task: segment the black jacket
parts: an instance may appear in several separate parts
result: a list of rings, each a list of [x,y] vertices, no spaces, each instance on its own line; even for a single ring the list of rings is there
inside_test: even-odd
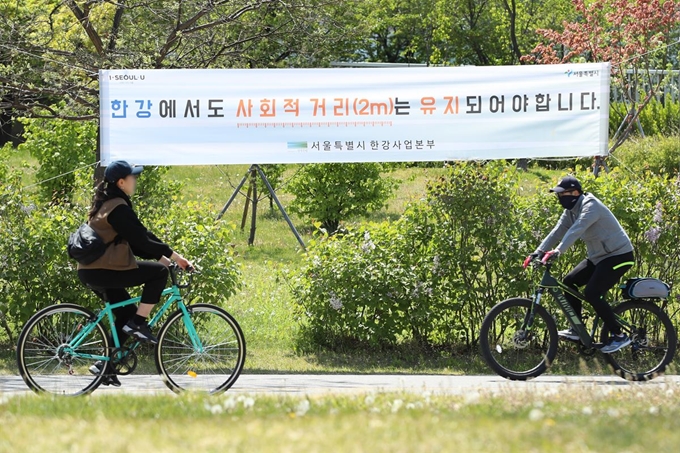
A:
[[[120,237],[128,242],[134,254],[143,259],[153,259],[157,260],[164,256],[170,258],[174,251],[166,244],[164,243],[143,225],[132,208],[132,204],[128,196],[121,190],[116,188],[109,191],[109,199],[117,197],[123,198],[127,204],[121,204],[110,212],[108,216],[108,222],[113,227]]]

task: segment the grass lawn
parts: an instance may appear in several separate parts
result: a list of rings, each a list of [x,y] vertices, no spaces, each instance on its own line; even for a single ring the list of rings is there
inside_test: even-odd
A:
[[[286,452],[344,451],[351,452],[634,452],[675,452],[680,441],[680,389],[670,384],[619,387],[599,386],[543,390],[529,387],[524,391],[485,393],[474,392],[461,396],[439,395],[424,391],[417,393],[377,393],[304,397],[225,394],[213,397],[185,394],[178,397],[156,396],[105,395],[82,398],[54,398],[31,395],[0,399],[0,451],[57,451],[90,452],[103,448],[112,452],[154,451],[173,452],[273,451]]]

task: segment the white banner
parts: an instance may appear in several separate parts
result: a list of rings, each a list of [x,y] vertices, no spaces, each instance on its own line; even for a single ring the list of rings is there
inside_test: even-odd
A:
[[[607,154],[610,68],[608,63],[480,67],[310,69],[100,70],[101,153],[103,165],[118,159],[137,164],[175,165],[340,162],[476,160],[522,158],[594,156]]]

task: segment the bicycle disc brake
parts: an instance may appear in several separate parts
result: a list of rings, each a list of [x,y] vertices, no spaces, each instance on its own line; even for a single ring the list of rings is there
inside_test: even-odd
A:
[[[532,336],[530,331],[522,330],[518,330],[513,334],[512,341],[513,346],[517,349],[524,349],[529,346],[530,342],[531,342]]]
[[[137,355],[134,350],[127,347],[113,349],[110,356],[111,358],[111,365],[117,375],[127,375],[131,373],[135,370],[138,363]]]

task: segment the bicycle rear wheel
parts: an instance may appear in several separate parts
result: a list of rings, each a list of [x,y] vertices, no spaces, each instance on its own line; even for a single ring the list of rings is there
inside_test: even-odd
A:
[[[191,326],[187,326],[183,313],[179,310],[171,314],[161,329],[158,336],[159,342],[156,349],[156,366],[166,385],[174,392],[186,390],[205,391],[211,393],[220,393],[230,388],[238,378],[244,366],[246,349],[245,339],[239,325],[231,315],[220,307],[208,304],[197,304],[187,307],[191,323],[203,348],[195,347],[190,334]]]
[[[557,353],[558,342],[557,331],[554,320],[544,307],[533,304],[532,300],[521,298],[513,298],[499,303],[491,309],[483,321],[480,332],[480,348],[483,356],[490,367],[499,375],[511,380],[525,380],[538,376],[546,371],[553,361]],[[530,325],[528,323],[530,315],[533,305],[534,315]]]
[[[611,354],[604,354],[606,360],[611,366],[616,374],[630,381],[646,381],[663,374],[667,365],[672,361],[675,353],[677,341],[677,333],[668,315],[652,301],[626,301],[614,307],[614,312],[631,326],[628,333],[632,341],[631,345]],[[608,328],[602,327],[601,340],[604,344],[610,336]]]
[[[85,308],[72,304],[58,304],[46,308],[31,317],[22,330],[18,340],[17,351],[17,362],[20,373],[27,386],[36,392],[45,392],[58,395],[73,396],[87,394],[95,390],[103,380],[103,370],[93,375],[89,370],[94,360],[77,357],[76,353],[106,356],[109,348],[107,333],[99,323],[77,349],[71,348],[70,341],[78,332],[94,318],[94,314]]]

